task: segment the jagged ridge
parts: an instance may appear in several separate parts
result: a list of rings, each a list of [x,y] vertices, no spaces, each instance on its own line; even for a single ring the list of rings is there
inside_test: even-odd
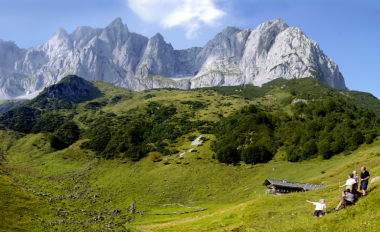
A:
[[[323,53],[316,42],[309,39],[300,29],[291,27],[280,19],[265,22],[254,29],[241,30],[234,27],[228,27],[219,33],[202,48],[196,47],[183,50],[174,50],[171,44],[167,44],[159,33],[149,39],[141,35],[129,31],[127,26],[121,22],[121,18],[117,18],[104,29],[81,26],[69,35],[63,27],[55,32],[48,42],[40,46],[26,50],[20,49],[13,43],[0,40],[0,75],[0,99],[19,97],[33,98],[46,87],[58,82],[65,76],[69,74],[78,75],[90,81],[98,79],[108,82],[118,86],[138,91],[154,88],[169,87],[184,89],[212,86],[223,86],[247,84],[261,85],[278,77],[289,79],[308,77],[314,77],[337,89],[346,89],[345,83],[337,65]]]

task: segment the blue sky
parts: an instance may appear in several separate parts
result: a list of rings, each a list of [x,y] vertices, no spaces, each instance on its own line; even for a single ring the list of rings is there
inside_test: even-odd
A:
[[[27,48],[40,45],[46,42],[55,31],[62,27],[70,33],[79,26],[87,26],[104,28],[117,17],[121,17],[123,21],[131,31],[150,37],[158,32],[163,35],[167,43],[171,43],[175,49],[181,49],[197,46],[201,47],[227,26],[235,26],[242,29],[253,28],[266,21],[281,17],[290,27],[297,27],[304,31],[308,37],[316,41],[327,56],[337,63],[345,79],[347,87],[352,90],[357,90],[371,93],[380,99],[380,78],[378,53],[380,55],[380,1],[368,0],[358,1],[344,0],[226,0],[74,0],[0,0],[0,38],[4,40],[14,40],[19,47]]]

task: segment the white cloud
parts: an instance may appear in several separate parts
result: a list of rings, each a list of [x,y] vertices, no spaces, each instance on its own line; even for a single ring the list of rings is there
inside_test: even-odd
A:
[[[216,8],[215,4],[215,0],[127,0],[130,8],[144,20],[150,22],[158,22],[162,27],[167,28],[177,26],[181,26],[187,28],[186,38],[193,38],[197,36],[197,30],[204,24],[211,26],[216,24],[218,19],[222,18],[226,13],[223,11]]]

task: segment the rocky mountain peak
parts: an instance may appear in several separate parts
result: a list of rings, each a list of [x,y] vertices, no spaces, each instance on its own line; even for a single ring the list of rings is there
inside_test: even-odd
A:
[[[119,17],[118,17],[110,23],[107,27],[123,27],[122,19]]]
[[[16,61],[20,60],[24,55],[25,57],[26,50],[20,48],[16,45],[14,41],[5,41],[1,39],[0,40],[0,68],[9,69],[13,68],[14,65]],[[0,78],[1,76],[1,70],[0,72]]]
[[[60,28],[52,35],[51,39],[62,38],[69,38],[69,35],[65,29],[61,27],[62,28]]]
[[[164,39],[164,38],[160,33],[156,33],[153,37],[151,37],[150,41],[159,42],[165,42]]]
[[[240,29],[236,27],[226,27],[222,32],[222,34],[228,37],[229,37],[234,34],[240,31]]]
[[[276,18],[276,19],[269,21],[263,23],[258,26],[260,27],[264,27],[262,28],[269,27],[276,27],[280,28],[281,31],[289,27],[281,18]]]
[[[294,79],[308,77],[314,77],[336,88],[342,89],[346,88],[343,76],[339,71],[338,65],[325,55],[316,42],[310,39],[298,28],[290,27],[282,20],[278,18],[261,24],[252,30],[248,29],[242,30],[235,27],[227,27],[219,33],[203,47],[180,50],[174,50],[172,46],[165,41],[163,36],[159,32],[149,39],[141,35],[129,31],[120,18],[116,18],[106,28],[79,27],[70,35],[62,28],[55,32],[49,41],[39,47],[21,50],[10,44],[0,43],[0,99],[23,96],[27,98],[49,86],[58,82],[68,74],[76,74],[88,80],[100,79],[112,83],[117,86],[124,87],[138,91],[151,88],[171,87],[185,89],[212,86],[223,86],[247,84],[261,85],[276,78]]]

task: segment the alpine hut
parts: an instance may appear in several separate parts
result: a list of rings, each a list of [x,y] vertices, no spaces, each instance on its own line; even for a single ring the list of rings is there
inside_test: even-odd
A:
[[[296,192],[306,192],[306,191],[319,189],[325,187],[325,185],[320,185],[304,183],[290,182],[289,182],[285,179],[282,181],[270,179],[266,179],[263,185],[268,187],[267,188],[266,193],[269,194],[278,194],[278,195]]]

